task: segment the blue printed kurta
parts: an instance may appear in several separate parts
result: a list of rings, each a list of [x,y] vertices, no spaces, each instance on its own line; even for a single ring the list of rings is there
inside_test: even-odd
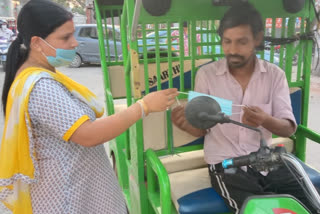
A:
[[[30,95],[28,110],[30,116],[31,124],[28,124],[28,132],[30,139],[36,153],[35,170],[36,168],[36,183],[31,185],[31,195],[33,214],[40,214],[108,214],[106,213],[118,214],[127,213],[124,197],[119,186],[112,168],[108,159],[103,145],[99,145],[94,147],[84,147],[75,143],[63,141],[63,137],[68,130],[84,115],[88,115],[91,120],[95,120],[95,114],[89,106],[74,96],[60,83],[52,79],[43,78],[36,83]]]

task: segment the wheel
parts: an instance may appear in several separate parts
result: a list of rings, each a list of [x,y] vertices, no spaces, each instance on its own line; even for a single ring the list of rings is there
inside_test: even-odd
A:
[[[81,66],[82,62],[82,60],[79,54],[76,54],[76,55],[72,62],[71,61],[70,67],[75,68],[79,68]]]

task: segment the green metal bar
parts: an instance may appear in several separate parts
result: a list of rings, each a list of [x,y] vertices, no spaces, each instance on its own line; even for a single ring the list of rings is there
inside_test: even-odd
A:
[[[110,39],[109,37],[107,25],[107,16],[106,18],[105,14],[103,14],[104,26],[105,37],[106,41],[107,57],[108,60],[106,61],[110,62],[111,62],[110,56],[111,58],[110,48],[109,39]]]
[[[111,10],[112,25],[113,33],[112,32],[113,38],[113,44],[115,52],[115,61],[118,61],[118,52],[116,42],[116,36],[115,25],[114,21],[113,10]]]
[[[212,37],[210,38],[212,39],[211,43],[212,41],[211,46],[211,52],[209,52],[209,47],[210,47],[208,44],[208,53],[213,55],[216,54],[216,45],[214,45],[215,41],[215,37],[214,36],[216,32],[214,23],[215,21],[216,20],[212,20],[211,23],[211,29],[213,32],[211,33]],[[207,40],[209,40],[209,35],[210,35],[208,32],[207,36]],[[201,42],[203,42],[202,40]]]
[[[168,21],[167,24],[167,36],[168,52],[168,66],[169,82],[169,88],[173,88],[173,81],[172,64],[172,47],[171,30],[171,22]]]
[[[128,164],[126,164],[126,161],[129,160],[125,157],[129,157],[126,155],[127,151],[122,151],[124,150],[120,149],[121,148],[125,147],[126,149],[127,150],[126,144],[128,143],[127,134],[129,133],[125,132],[123,133],[115,139],[109,142],[110,144],[110,151],[113,151],[116,161],[117,165],[116,166],[117,174],[120,185],[123,189],[128,189],[129,184],[128,183]],[[116,149],[112,149],[112,147],[116,147]]]
[[[192,20],[190,24],[191,38],[191,46],[189,46],[189,56],[191,50],[191,88],[194,88],[195,80],[195,71],[196,73],[195,65],[195,61],[198,54],[197,51],[198,50],[197,37],[196,24],[194,20]]]
[[[297,134],[301,134],[305,136],[307,138],[319,144],[320,144],[320,133],[318,133],[310,129],[305,126],[301,125],[299,125],[297,130]]]
[[[128,56],[128,52],[127,43],[128,45],[127,36],[127,27],[126,29],[127,21],[127,9],[126,5],[124,5],[121,17],[120,27],[121,39],[122,45],[123,61],[126,62]]]
[[[166,111],[166,121],[167,127],[166,125],[167,129],[167,145],[169,153],[172,154],[174,153],[174,145],[173,134],[173,130],[171,118],[171,110],[167,110],[169,111]]]
[[[143,51],[144,60],[143,58],[144,69],[144,73],[145,87],[145,93],[148,94],[150,90],[149,89],[149,82],[148,65],[148,56],[147,45],[146,28],[145,30],[146,26],[144,23],[142,26],[142,35]]]
[[[299,51],[299,59],[297,67],[297,81],[301,79],[302,63],[304,59],[303,58],[303,48],[305,44],[305,42],[301,41],[299,41],[300,48]],[[300,30],[300,35],[301,35],[305,32],[304,25],[304,18],[301,17]]]
[[[148,185],[148,195],[152,195],[156,192],[155,181],[155,177],[157,177],[158,178],[160,194],[160,198],[161,212],[159,213],[166,214],[171,214],[172,207],[171,202],[171,193],[170,182],[167,171],[166,170],[159,159],[156,155],[153,150],[149,149],[146,152],[147,167]],[[153,185],[154,186],[149,188],[149,185]],[[149,184],[149,182],[149,175],[151,180]],[[153,173],[156,175],[151,175]],[[155,211],[158,213],[156,210]]]
[[[259,51],[260,54],[261,52],[261,59],[264,59],[264,49],[263,51]],[[266,26],[266,19],[264,19],[263,22],[264,22],[264,26]],[[222,46],[221,47],[222,49]]]
[[[214,22],[210,20],[206,20],[206,25],[207,25],[206,27],[208,31],[206,33],[207,40],[209,43],[207,45],[207,54],[211,54],[216,52],[213,52],[213,48],[212,48],[210,53],[209,49],[210,51],[210,43],[212,44],[213,41],[211,40],[210,42],[209,38],[210,40],[210,34],[211,36],[212,34],[211,39],[213,39],[212,29],[213,30],[211,23]],[[199,55],[204,55],[204,52],[202,44],[200,50],[201,50],[201,54]],[[203,41],[203,34],[199,34],[201,35],[201,44]],[[211,32],[209,31],[210,29],[211,31]]]
[[[180,90],[183,91],[185,90],[184,85],[184,57],[185,59],[184,52],[184,33],[183,24],[180,19],[179,24],[179,47],[180,65]]]
[[[286,47],[286,58],[285,67],[286,77],[288,82],[292,82],[292,66],[293,48],[293,44],[288,44]],[[294,33],[295,22],[295,18],[289,18],[288,25],[288,32],[287,36],[289,37],[293,36],[295,32]]]
[[[281,45],[280,50],[280,58],[279,65],[282,69],[283,67],[284,59],[283,55],[284,57],[284,45]],[[281,34],[281,38],[284,38],[285,37],[285,33],[286,29],[285,25],[286,21],[285,23],[285,18],[282,18],[282,23]]]
[[[161,76],[160,61],[159,38],[159,23],[155,23],[155,49],[156,67],[157,83],[157,90],[161,90]]]
[[[127,10],[127,26],[126,26],[128,30],[127,34],[129,43],[128,51],[129,50],[132,50],[136,52],[137,52],[137,40],[132,40],[131,35],[132,37],[132,31],[131,33],[132,28],[132,24],[134,15],[135,1],[131,0],[126,0]],[[131,69],[135,68],[136,65],[132,65],[132,63],[134,63],[131,58],[134,57],[138,57],[138,55],[132,56],[131,55],[131,51],[130,52],[130,63]],[[131,100],[132,103],[132,94],[127,94],[128,98],[126,98]],[[130,87],[133,88],[131,84],[132,80],[130,79]],[[130,78],[133,78],[132,77],[131,73],[130,74]],[[137,92],[135,91],[134,91],[133,94]],[[129,71],[131,72],[133,71]],[[129,104],[128,105],[129,107]]]
[[[122,45],[122,49],[124,66],[125,74],[126,95],[127,106],[129,106],[132,104],[131,93],[132,95],[131,89],[131,85],[130,68],[131,70],[130,57],[126,45]],[[126,5],[124,5],[121,20],[123,20],[120,24],[120,28],[121,38],[122,44],[128,44],[127,41],[127,32],[126,23],[127,17],[126,11],[127,13]],[[130,130],[126,130],[125,133],[125,137],[126,141],[125,146],[126,151],[125,152],[127,159],[127,160],[131,160],[130,138],[129,131]]]
[[[294,46],[293,55],[293,56],[297,55],[298,59],[297,70],[296,77],[295,81],[297,81],[301,79],[301,69],[299,69],[299,64],[300,62],[300,66],[301,68],[301,63],[302,55],[303,51],[301,51],[302,49],[302,43],[300,40],[298,44],[295,48]]]
[[[307,138],[317,143],[320,143],[320,134],[313,131],[309,129],[305,126],[303,125],[299,125],[297,129],[296,136],[296,155],[300,160],[305,161],[306,153],[306,148],[305,144],[306,138]]]
[[[272,21],[272,28],[271,35],[273,39],[275,37],[276,25],[276,18],[273,18]],[[274,46],[270,47],[270,62],[273,63],[274,61]]]
[[[308,122],[308,115],[309,99],[310,85],[311,69],[312,49],[313,41],[307,40],[306,43],[305,51],[304,52],[306,55],[304,62],[303,73],[304,77],[304,81],[302,103],[303,103],[302,108],[302,113],[301,124],[307,126]],[[307,29],[310,29],[310,23],[308,20],[307,25]]]
[[[145,172],[144,163],[145,163],[144,154],[143,124],[141,119],[134,124],[134,125],[130,127],[130,143],[131,161],[132,165],[129,169],[129,176],[130,194],[132,198],[131,208],[133,214],[137,213],[142,214],[148,214],[149,206],[147,202],[147,190],[145,184]],[[132,29],[134,16],[135,12],[135,3],[138,1],[132,0],[125,0],[127,5],[127,24],[128,33],[127,33],[129,44],[130,55],[135,54],[128,59],[131,59],[130,63],[131,65],[131,72],[130,76],[134,77],[136,82],[140,77],[132,75],[138,75],[137,70],[139,65],[138,62],[138,45],[137,38],[133,39],[136,35],[131,34],[136,29]],[[132,87],[134,97],[133,99],[131,94],[126,95],[131,98],[133,103],[134,103],[136,99],[140,98],[140,92]]]
[[[122,22],[120,24],[120,29],[122,45],[123,60],[124,64],[125,76],[126,92],[127,104],[129,106],[132,104],[131,93],[132,95],[131,84],[130,68],[131,69],[130,57],[127,46],[128,42],[127,37],[127,7],[126,5],[128,4],[124,4],[122,15],[122,19],[121,17]]]
[[[304,54],[306,54],[305,58],[304,59],[303,69],[304,81],[304,85],[302,88],[302,101],[303,105],[302,106],[301,125],[303,126],[307,126],[308,122],[308,115],[309,97],[310,83],[311,69],[312,49],[313,42],[309,40],[308,40],[305,45]],[[305,136],[297,135],[297,146],[296,144],[297,155],[300,159],[304,161],[305,160],[306,150],[306,138]],[[310,29],[310,19],[308,19],[306,29]]]
[[[108,115],[110,115],[114,113],[114,109],[113,100],[112,94],[110,88],[110,82],[108,73],[108,69],[106,61],[105,46],[104,41],[104,37],[102,27],[101,17],[100,10],[98,5],[97,0],[95,0],[94,3],[96,14],[97,20],[97,28],[99,44],[99,47],[101,59],[101,66],[103,73],[103,77],[105,89],[105,95],[107,106],[107,111]]]
[[[124,66],[125,72],[125,76],[126,92],[127,96],[126,97],[127,102],[127,106],[129,106],[132,104],[131,93],[131,82],[130,73],[131,67],[130,60],[130,56],[127,56],[125,65]],[[125,145],[127,158],[129,160],[131,159],[130,146],[130,139],[129,130],[126,130],[125,135],[126,133],[126,138],[127,140]]]

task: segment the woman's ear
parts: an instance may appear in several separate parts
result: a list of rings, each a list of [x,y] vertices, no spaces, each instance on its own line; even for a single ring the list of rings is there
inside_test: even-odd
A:
[[[31,39],[30,44],[30,48],[40,52],[43,52],[41,42],[42,42],[40,38],[41,37],[35,36],[34,35]]]

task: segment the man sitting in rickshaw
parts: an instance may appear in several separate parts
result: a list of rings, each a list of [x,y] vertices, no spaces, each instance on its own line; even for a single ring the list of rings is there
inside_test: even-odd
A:
[[[225,58],[201,67],[197,73],[195,84],[195,91],[230,100],[235,104],[245,107],[236,107],[230,119],[261,129],[268,144],[272,141],[272,134],[284,137],[289,137],[294,133],[297,127],[292,110],[288,85],[284,71],[275,65],[256,57],[256,49],[263,43],[264,27],[261,15],[250,3],[243,3],[231,7],[225,14],[222,20],[218,31],[222,42]],[[219,124],[207,130],[202,130],[192,127],[185,118],[184,107],[180,106],[172,110],[172,122],[181,129],[195,136],[205,136],[204,148],[205,160],[208,164],[212,187],[218,192],[233,213],[239,213],[241,206],[248,197],[254,195],[273,194],[289,194],[300,200],[312,213],[316,213],[314,209],[303,192],[301,187],[286,167],[282,166],[274,171],[266,172],[260,172],[249,166],[239,168],[223,169],[221,162],[225,159],[246,155],[259,149],[259,133],[233,124]]]

